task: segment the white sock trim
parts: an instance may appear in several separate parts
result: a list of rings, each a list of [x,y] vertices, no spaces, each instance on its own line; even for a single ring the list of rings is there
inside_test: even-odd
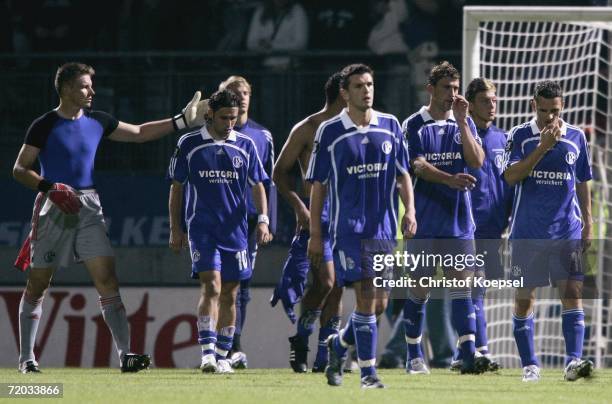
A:
[[[405,339],[408,344],[420,344],[422,339],[422,335],[417,336],[419,337],[413,338],[406,336]]]
[[[466,335],[460,336],[458,340],[459,342],[459,344],[461,344],[468,341],[475,341],[475,339],[476,339],[474,334],[468,334]]]
[[[358,364],[360,368],[373,367],[375,366],[376,361],[375,357],[374,359],[364,360],[358,359]]]

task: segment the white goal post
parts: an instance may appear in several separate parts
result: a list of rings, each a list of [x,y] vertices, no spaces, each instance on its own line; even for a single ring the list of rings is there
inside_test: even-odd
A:
[[[565,120],[583,129],[589,140],[594,179],[593,184],[594,252],[590,258],[592,276],[598,288],[597,298],[584,300],[586,330],[584,355],[595,360],[598,367],[612,367],[612,246],[611,195],[609,183],[612,179],[612,7],[465,7],[463,21],[463,88],[475,77],[487,77],[497,86],[498,106],[496,125],[505,130],[531,119],[533,115],[529,104],[535,83],[548,78],[560,82],[564,90],[565,108],[562,115]],[[536,311],[536,351],[545,366],[563,366],[564,348],[561,328],[559,300],[552,290],[540,290]],[[505,367],[518,367],[519,361],[512,334],[512,293],[488,292],[489,348]]]

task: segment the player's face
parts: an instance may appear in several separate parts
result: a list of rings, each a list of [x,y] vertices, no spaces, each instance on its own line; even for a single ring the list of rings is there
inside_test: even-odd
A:
[[[486,122],[491,122],[495,119],[496,113],[497,99],[495,91],[482,91],[477,93],[474,99],[474,102],[470,103],[470,113],[474,119],[479,121]]]
[[[436,105],[440,110],[447,111],[451,110],[454,99],[459,92],[459,80],[448,77],[444,77],[438,81],[435,85],[428,84],[427,88],[431,96],[432,104]]]
[[[62,94],[61,98],[65,101],[79,108],[91,108],[93,97],[95,93],[93,89],[93,83],[90,75],[85,74],[80,76],[69,84],[64,86],[62,90]]]
[[[241,114],[248,113],[249,108],[250,104],[250,97],[251,93],[248,87],[240,84],[240,85],[231,86],[229,89],[237,95],[240,101],[239,113]]]
[[[212,120],[212,128],[215,133],[216,134],[221,137],[227,137],[233,128],[236,123],[238,115],[239,109],[238,107],[223,107],[213,113]]]
[[[341,89],[341,95],[350,108],[354,108],[361,111],[365,111],[372,107],[374,98],[374,84],[372,75],[369,73],[365,73],[360,75],[353,75],[349,77],[349,82],[348,89]]]
[[[545,98],[540,96],[531,101],[532,107],[536,114],[537,126],[541,129],[549,125],[559,126],[559,120],[560,114],[563,108],[563,102],[561,97],[549,98]]]

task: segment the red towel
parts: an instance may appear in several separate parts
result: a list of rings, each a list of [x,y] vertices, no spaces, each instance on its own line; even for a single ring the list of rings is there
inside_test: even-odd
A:
[[[14,264],[15,268],[23,272],[30,266],[31,261],[30,257],[30,253],[31,243],[30,245],[31,237],[31,232],[26,239],[25,239]]]

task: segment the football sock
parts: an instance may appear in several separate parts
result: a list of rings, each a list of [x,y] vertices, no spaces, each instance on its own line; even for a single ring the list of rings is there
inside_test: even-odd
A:
[[[209,316],[199,316],[197,324],[198,332],[198,342],[201,346],[202,356],[210,354],[215,354],[215,348],[217,340],[216,326],[216,322]]]
[[[360,369],[362,378],[366,376],[375,374],[376,372],[375,366],[376,360],[377,330],[376,316],[373,314],[365,314],[354,312],[352,315],[356,346],[357,350],[358,362]]]
[[[428,298],[422,299],[410,294],[406,300],[404,306],[403,315],[405,332],[405,336],[407,344],[407,361],[417,358],[422,358],[423,356],[421,345],[422,332],[424,325],[426,305]]]
[[[474,360],[475,346],[476,316],[472,302],[470,290],[451,290],[449,294],[451,299],[451,322],[457,333],[459,344],[459,348],[462,352],[462,358],[464,362],[470,362]]]
[[[110,330],[120,359],[122,359],[124,354],[129,353],[129,345],[130,341],[129,328],[126,311],[119,294],[103,297],[99,296],[99,303],[103,317],[107,325]]]
[[[20,349],[19,363],[23,363],[31,360],[35,360],[34,351],[35,342],[37,331],[42,313],[42,305],[43,297],[36,299],[29,297],[24,290],[19,307],[19,327]]]
[[[582,353],[585,330],[584,317],[584,311],[580,308],[573,309],[562,310],[562,328],[566,349],[566,357],[565,366],[573,359],[582,357]]]
[[[535,355],[534,342],[534,312],[525,317],[520,317],[515,314],[513,317],[513,332],[523,367],[533,365],[540,366]]]

